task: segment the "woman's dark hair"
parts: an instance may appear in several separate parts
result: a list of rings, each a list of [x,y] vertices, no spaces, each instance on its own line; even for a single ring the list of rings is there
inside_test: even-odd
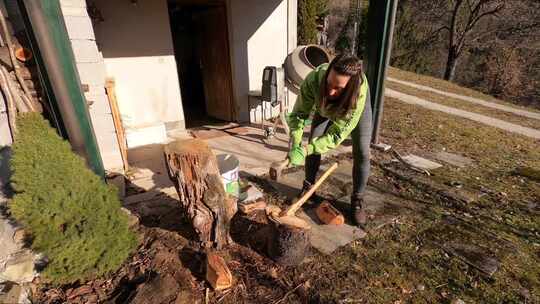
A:
[[[361,85],[363,80],[362,75],[362,66],[360,61],[355,55],[346,55],[342,54],[335,57],[330,63],[320,87],[320,107],[336,112],[339,116],[344,116],[356,107]],[[338,100],[329,102],[327,95],[327,78],[331,70],[334,70],[337,74],[349,76],[351,77]]]

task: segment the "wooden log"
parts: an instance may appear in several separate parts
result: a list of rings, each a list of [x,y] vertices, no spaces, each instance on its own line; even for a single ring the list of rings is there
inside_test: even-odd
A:
[[[219,171],[216,157],[204,141],[196,139],[175,141],[165,146],[164,151],[169,175],[174,184],[178,194],[180,203],[199,240],[205,247],[214,246],[219,249],[232,242],[229,233],[230,221],[237,211],[236,200],[228,196],[225,192]]]
[[[265,210],[267,206],[266,202],[263,200],[258,200],[258,201],[246,203],[239,203],[238,206],[239,211],[245,214],[249,214],[257,210]]]
[[[223,290],[231,287],[233,282],[232,274],[223,258],[214,252],[208,252],[206,260],[206,279],[211,286],[215,290]]]
[[[278,263],[285,266],[294,266],[298,265],[303,261],[309,250],[310,246],[309,230],[300,228],[283,223],[275,222],[271,225],[272,231],[267,243],[268,255],[269,257]]]
[[[334,207],[328,202],[324,200],[315,210],[315,212],[320,221],[328,225],[343,225],[345,221],[344,216]]]

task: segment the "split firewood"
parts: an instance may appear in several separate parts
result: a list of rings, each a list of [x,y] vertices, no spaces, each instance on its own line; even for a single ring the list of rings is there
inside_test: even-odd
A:
[[[328,202],[324,200],[316,209],[316,214],[320,221],[328,225],[343,225],[345,221],[344,216],[333,206]]]
[[[206,279],[211,286],[215,290],[223,290],[231,287],[233,282],[232,275],[223,258],[214,252],[208,252],[206,262]]]
[[[267,206],[266,202],[263,200],[257,200],[259,201],[244,203],[239,203],[238,206],[238,210],[245,214],[249,214],[257,210],[265,210]]]

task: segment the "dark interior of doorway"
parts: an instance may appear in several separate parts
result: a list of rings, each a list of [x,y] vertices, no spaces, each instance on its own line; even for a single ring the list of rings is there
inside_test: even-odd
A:
[[[200,41],[205,39],[202,24],[205,13],[209,10],[215,9],[214,5],[192,5],[179,3],[174,0],[168,3],[172,35],[179,79],[183,107],[186,124],[186,128],[195,128],[203,126],[224,123],[224,121],[215,118],[208,115],[206,98],[205,93],[205,83],[202,70],[203,54],[199,48],[204,44]]]

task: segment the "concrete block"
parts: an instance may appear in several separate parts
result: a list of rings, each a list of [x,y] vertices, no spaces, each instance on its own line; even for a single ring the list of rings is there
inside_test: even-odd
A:
[[[356,240],[366,237],[366,232],[359,228],[346,223],[342,225],[322,225],[318,224],[318,219],[314,209],[311,209],[299,212],[298,217],[303,218],[311,227],[310,232],[310,242],[312,247],[324,254],[329,255],[333,253],[337,249],[350,243],[355,240]]]
[[[94,128],[96,135],[99,134],[106,133],[104,134],[110,133],[114,133],[116,130],[115,126],[113,121],[112,114],[100,114],[102,115],[97,115],[91,116],[92,124]]]
[[[64,16],[65,23],[69,38],[72,40],[78,39],[82,39],[95,40],[94,30],[90,18],[87,16],[68,16]]]
[[[86,8],[86,0],[60,0],[60,5],[63,7],[71,7]]]
[[[474,160],[460,155],[442,151],[434,154],[433,155],[434,158],[441,161],[457,167],[463,168],[473,164]]]
[[[61,8],[63,16],[76,16],[81,17],[88,16],[87,10],[86,7],[65,6],[64,6],[61,6]]]
[[[119,172],[123,171],[123,164],[120,153],[117,154],[109,153],[107,154],[102,154],[102,162],[103,160],[104,169],[109,172]]]
[[[442,167],[442,165],[438,163],[429,160],[412,154],[402,157],[406,162],[415,167],[420,169],[427,170],[433,170]]]
[[[73,50],[75,57],[75,61],[78,63],[92,63],[101,62],[102,58],[101,54],[99,52],[95,41],[89,40],[72,40],[71,42]]]
[[[89,110],[91,117],[92,117],[105,114],[111,114],[111,111],[109,103],[107,96],[103,94],[99,95],[91,95],[85,94],[86,100],[94,102],[89,106]]]
[[[104,86],[106,78],[106,71],[104,61],[98,62],[85,62],[77,63],[77,67],[80,78],[82,84],[85,84],[91,86],[97,86],[93,89],[96,89],[104,91]]]

